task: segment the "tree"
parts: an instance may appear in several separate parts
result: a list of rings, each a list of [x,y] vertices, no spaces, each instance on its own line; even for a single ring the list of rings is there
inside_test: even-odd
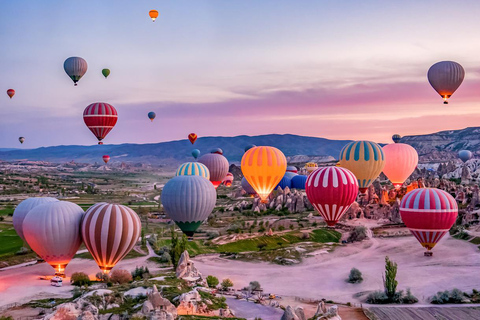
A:
[[[224,279],[221,284],[222,289],[226,291],[227,290],[234,285],[232,281],[231,280],[227,278],[228,279]]]
[[[257,281],[252,281],[249,283],[249,287],[250,291],[257,291],[262,290],[261,287],[260,283]]]
[[[122,269],[116,269],[110,273],[110,280],[114,283],[122,284],[131,282],[133,280],[132,277],[131,273],[126,270]]]
[[[362,273],[357,269],[356,268],[352,268],[349,275],[348,280],[349,283],[359,283],[363,281]]]
[[[178,236],[174,230],[174,226],[171,229],[171,246],[170,253],[171,259],[175,269],[176,269],[182,253],[186,251],[187,243],[187,237],[183,233],[181,238]]]
[[[72,285],[77,286],[89,286],[91,283],[91,281],[88,275],[82,272],[76,272],[72,274],[71,278],[70,282],[71,280]]]
[[[209,277],[208,275],[206,279],[208,286],[208,287],[213,288],[214,288],[219,284],[219,280],[215,276],[209,275]]]
[[[385,293],[389,299],[394,300],[396,294],[396,290],[398,283],[396,280],[397,268],[397,263],[394,262],[390,260],[388,256],[386,256],[385,259],[385,275],[383,279]]]

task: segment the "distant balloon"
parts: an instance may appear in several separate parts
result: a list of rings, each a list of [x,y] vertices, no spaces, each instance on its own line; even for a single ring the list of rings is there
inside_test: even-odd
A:
[[[328,226],[334,226],[340,219],[357,197],[358,191],[358,185],[357,180],[353,173],[347,169],[339,167],[330,166],[317,169],[313,173],[308,176],[305,188],[308,199],[315,208],[323,217]]]
[[[203,163],[210,171],[210,180],[216,189],[222,182],[228,172],[229,168],[229,163],[227,159],[223,155],[216,153],[211,153],[201,156],[198,160],[199,163]]]
[[[60,201],[54,198],[48,197],[32,197],[24,200],[18,204],[14,211],[12,219],[13,224],[14,228],[19,236],[25,241],[23,230],[23,222],[26,216],[29,212],[31,210],[35,207],[47,203]]]
[[[308,176],[304,175],[295,175],[291,180],[291,184],[293,189],[305,189],[306,179],[307,181]]]
[[[447,192],[439,189],[431,188],[420,188],[407,193],[403,198],[400,205],[400,212],[402,220],[416,238],[427,251],[425,255],[431,255],[430,251],[449,230],[455,222],[458,215],[458,207],[454,198]]]
[[[268,146],[258,146],[250,149],[242,155],[241,168],[242,172],[249,183],[253,187],[260,197],[262,201],[266,201],[268,197],[273,190],[282,179],[286,171],[287,163],[285,156],[279,149]]]
[[[392,137],[393,142],[396,143],[400,142],[401,138],[402,137],[398,134],[394,134]]]
[[[468,150],[460,150],[458,154],[460,159],[465,163],[466,162],[472,158],[473,156],[472,152]]]
[[[197,135],[194,133],[190,133],[188,136],[189,141],[193,144],[194,144],[197,139]]]
[[[106,165],[110,160],[110,156],[108,155],[104,155],[102,158]]]
[[[228,172],[223,181],[223,183],[226,187],[230,187],[232,185],[234,178],[233,174],[229,172]]]
[[[98,103],[93,103],[86,107],[83,114],[83,118],[86,125],[91,131],[99,141],[98,144],[103,144],[102,140],[106,137],[107,134],[112,130],[116,123],[118,117],[116,109],[110,104],[101,102],[96,102]]]
[[[219,148],[214,148],[216,149],[212,149],[211,152],[212,153],[223,155],[223,150]]]
[[[216,201],[216,194],[215,189],[209,181],[202,177],[193,175],[195,176],[176,176],[168,181],[164,187],[161,196],[161,202],[167,214],[187,236],[192,236],[198,228],[208,217],[214,208]]]
[[[463,81],[465,74],[463,67],[459,64],[455,62],[451,61],[441,61],[431,66],[427,74],[428,80],[431,85],[438,93],[444,100],[444,104],[448,104],[448,100],[452,94],[456,91]]]
[[[77,86],[77,82],[81,79],[86,72],[88,67],[87,63],[83,58],[77,57],[71,57],[67,59],[66,59],[64,63],[64,69],[67,74],[73,81],[75,86]]]
[[[82,243],[82,238],[80,232],[80,226],[84,213],[83,209],[79,206],[73,203],[65,201],[55,201],[39,205],[30,210],[23,221],[23,230],[24,236],[31,249],[54,268],[57,274],[64,274],[65,268],[74,256]]]
[[[290,176],[284,175],[280,181],[275,187],[274,190],[276,190],[280,187],[283,191],[286,187],[291,188],[292,188],[291,182],[292,178]]]
[[[8,89],[7,91],[7,95],[11,98],[10,99],[15,95],[15,90],[13,89]]]
[[[21,144],[23,144],[25,140],[25,138],[23,137],[19,137],[19,139],[18,139]]]
[[[155,21],[157,18],[159,14],[157,10],[150,10],[149,13],[149,15],[153,22],[155,22]]]
[[[245,153],[246,152],[250,149],[254,147],[256,147],[256,145],[252,144],[248,145],[244,148]]]
[[[104,69],[102,69],[102,74],[106,79],[110,74],[110,70],[106,68]]]
[[[193,149],[191,154],[193,154],[191,155],[195,158],[193,159],[197,159],[201,153],[199,149]]]
[[[360,192],[365,193],[367,189],[380,174],[384,168],[385,162],[384,154],[382,148],[377,143],[369,141],[353,141],[344,146],[340,153],[339,160],[340,166],[349,170],[357,177]]]
[[[154,118],[155,120],[156,114],[155,112],[154,112],[150,112],[148,113],[148,117],[153,123]]]
[[[298,171],[297,167],[293,166],[287,166],[286,172],[287,170],[287,172],[298,173]]]
[[[251,195],[255,195],[256,193],[255,189],[249,184],[245,177],[243,177],[241,181],[241,185],[243,189],[247,194]]]
[[[309,162],[305,164],[305,169],[306,169],[308,173],[312,173],[314,171],[318,168],[318,165],[317,164],[312,162]]]
[[[416,169],[418,162],[418,153],[412,146],[402,143],[387,144],[382,148],[385,158],[385,166],[384,164],[383,172],[394,186],[399,189],[403,184],[414,171]]]
[[[190,175],[196,175],[201,176],[207,179],[208,180],[210,180],[210,172],[208,168],[203,164],[198,162],[188,162],[179,166],[179,167],[176,172],[175,176]]]

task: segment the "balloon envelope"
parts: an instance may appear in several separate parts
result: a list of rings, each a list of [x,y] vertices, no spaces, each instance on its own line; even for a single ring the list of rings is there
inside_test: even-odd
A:
[[[99,141],[98,145],[99,144],[104,144],[101,142],[106,136],[113,128],[117,121],[118,117],[116,109],[110,104],[101,102],[96,102],[98,103],[93,103],[86,107],[83,114],[83,118],[86,125]]]
[[[149,15],[153,22],[155,22],[155,21],[159,14],[157,10],[150,10],[149,13]]]
[[[244,148],[245,153],[246,152],[250,149],[254,147],[256,147],[256,145],[252,144],[248,145]]]
[[[54,198],[48,197],[32,197],[24,200],[18,204],[14,211],[12,219],[13,224],[14,228],[19,236],[25,241],[26,240],[24,236],[23,229],[23,222],[26,216],[31,210],[37,206],[47,203],[52,202],[58,202],[59,200]]]
[[[298,171],[297,167],[293,166],[287,166],[286,172],[287,170],[287,172],[298,173]]]
[[[67,74],[73,81],[75,86],[76,86],[78,81],[83,77],[86,72],[88,67],[87,63],[83,58],[77,57],[71,57],[67,59],[66,59],[64,63],[64,69]]]
[[[405,181],[414,171],[418,163],[418,153],[412,146],[401,143],[387,144],[382,148],[385,158],[385,164],[383,170],[384,173],[396,188],[401,187]]]
[[[431,85],[438,94],[444,99],[444,103],[447,104],[448,102],[448,98],[456,91],[463,81],[465,74],[463,67],[459,64],[455,62],[451,61],[441,61],[431,66],[427,74],[428,80]]]
[[[188,162],[179,166],[179,167],[176,172],[175,176],[190,175],[196,175],[201,176],[207,179],[208,181],[210,178],[210,174],[209,170],[204,164],[197,162]]]
[[[306,169],[308,173],[310,173],[314,171],[318,168],[318,165],[317,164],[312,162],[309,162],[305,164],[305,169]]]
[[[197,135],[194,133],[190,133],[188,136],[189,141],[193,144],[194,144],[197,139]]]
[[[473,156],[472,152],[468,150],[461,150],[458,155],[459,155],[459,157],[464,163],[472,158]]]
[[[19,139],[18,139],[21,144],[23,144],[23,143],[25,140],[25,138],[23,137],[19,137]]]
[[[156,114],[155,112],[154,112],[150,112],[148,113],[148,117],[153,123],[154,118],[155,120]]]
[[[245,177],[243,177],[241,181],[241,185],[243,189],[247,194],[251,195],[255,195],[256,193],[255,189],[250,185]]]
[[[215,187],[215,189],[220,185],[227,174],[229,169],[229,163],[227,159],[223,155],[216,153],[211,153],[201,156],[198,160],[198,162],[203,164],[209,169],[210,175],[210,180]]]
[[[106,69],[102,69],[102,74],[106,79],[110,74],[110,70],[105,68]]]
[[[102,158],[105,163],[105,164],[109,162],[110,160],[110,156],[108,155],[104,155]]]
[[[305,175],[297,175],[293,177],[292,176],[291,182],[292,188],[297,189],[305,189],[306,179],[307,181],[307,176]]]
[[[11,98],[10,99],[15,95],[15,90],[13,89],[8,89],[7,91],[7,95]]]
[[[215,148],[211,150],[211,153],[215,153],[218,154],[223,155],[223,150],[220,148]]]
[[[230,187],[232,185],[234,178],[233,174],[229,172],[228,172],[223,181],[223,184],[228,187]]]
[[[199,149],[193,149],[191,154],[193,154],[191,155],[195,158],[193,159],[197,159],[201,153]]]
[[[397,143],[400,142],[401,138],[402,137],[398,134],[394,134],[392,137],[392,140],[395,142],[393,143]]]

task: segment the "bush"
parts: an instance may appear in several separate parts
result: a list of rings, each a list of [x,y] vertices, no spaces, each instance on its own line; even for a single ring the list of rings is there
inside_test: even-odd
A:
[[[218,278],[215,277],[211,275],[209,275],[209,277],[208,275],[206,279],[208,286],[208,287],[213,288],[215,288],[219,283],[219,282]]]
[[[15,251],[15,255],[24,255],[28,253],[29,253],[30,250],[24,247],[21,247],[20,250],[19,249],[16,253]]]
[[[226,291],[227,290],[231,287],[233,287],[233,283],[230,279],[226,278],[228,279],[224,279],[221,284],[222,289]]]
[[[401,302],[404,304],[413,304],[418,302],[418,299],[414,296],[411,293],[410,289],[407,289],[407,294],[403,297],[402,298]]]
[[[363,226],[356,226],[349,236],[348,240],[346,241],[350,242],[361,241],[367,238],[367,229]]]
[[[363,280],[362,274],[358,269],[354,268],[352,268],[349,275],[348,280],[349,283],[361,283]]]
[[[206,233],[207,236],[209,240],[211,240],[219,236],[219,233],[215,231],[210,231]]]
[[[262,242],[257,244],[257,248],[261,251],[265,249],[267,245],[267,244]]]
[[[142,266],[140,267],[136,267],[134,271],[131,273],[134,280],[138,280],[147,279],[150,277],[150,273],[148,267],[144,267]]]
[[[160,262],[168,264],[171,264],[172,262],[172,260],[170,254],[168,252],[164,252],[160,257]]]
[[[97,281],[106,282],[108,282],[110,278],[109,275],[103,272],[99,272],[95,275],[97,280]]]
[[[444,304],[448,303],[457,304],[462,303],[465,296],[465,295],[461,290],[457,289],[453,289],[451,292],[447,290],[443,291],[444,292],[439,292],[431,298],[431,303],[434,304]]]
[[[72,285],[77,286],[88,286],[91,284],[91,280],[90,280],[88,275],[82,272],[76,272],[72,274],[71,278],[70,282],[71,280]]]
[[[257,281],[252,281],[249,283],[249,287],[250,291],[256,291],[261,290],[261,286],[259,282]]]
[[[388,297],[385,292],[381,291],[377,291],[370,293],[367,297],[366,302],[372,304],[385,304],[390,302]]]
[[[121,269],[115,269],[110,275],[110,279],[112,283],[124,284],[132,281],[132,275],[127,270]]]
[[[72,292],[73,296],[72,298],[75,299],[81,296],[82,294],[82,290],[77,287],[75,287]]]

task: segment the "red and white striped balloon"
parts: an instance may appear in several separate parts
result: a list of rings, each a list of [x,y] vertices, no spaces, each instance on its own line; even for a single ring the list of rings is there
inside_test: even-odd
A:
[[[420,188],[407,193],[403,198],[400,205],[400,212],[402,220],[416,238],[426,250],[431,250],[448,231],[454,223],[458,215],[458,207],[454,198],[448,192],[434,188]]]
[[[353,173],[347,169],[340,167],[321,167],[308,176],[305,187],[306,193],[309,200],[315,208],[323,217],[329,226],[334,226],[348,209],[355,200],[359,190],[357,179]]]
[[[107,103],[99,102],[101,103],[93,103],[86,107],[83,114],[83,118],[86,125],[88,127],[98,140],[98,144],[104,144],[101,142],[106,136],[113,128],[117,122],[118,116],[116,109],[111,105]]]

